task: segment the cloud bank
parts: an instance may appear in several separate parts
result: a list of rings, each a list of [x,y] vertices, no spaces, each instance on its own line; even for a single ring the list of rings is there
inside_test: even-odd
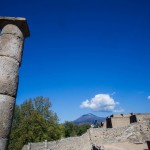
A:
[[[150,96],[146,97],[150,100]]]
[[[89,108],[93,110],[93,111],[108,112],[122,112],[123,110],[124,109],[117,110],[115,109],[116,105],[119,105],[119,102],[117,102],[108,94],[98,94],[90,100],[86,100],[81,103],[80,107],[83,108]]]

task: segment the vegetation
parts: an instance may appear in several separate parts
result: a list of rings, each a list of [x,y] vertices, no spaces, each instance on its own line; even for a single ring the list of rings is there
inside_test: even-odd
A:
[[[31,99],[27,100],[22,104],[20,106],[16,106],[15,111],[12,127],[12,131],[10,137],[10,139],[9,150],[20,150],[23,146],[29,142],[38,142],[46,140],[50,141],[52,140],[56,140],[60,139],[63,134],[64,128],[63,130],[63,126],[58,124],[58,118],[56,114],[57,113],[52,112],[51,107],[52,106],[51,103],[48,98],[38,97],[34,98],[36,99]]]
[[[64,125],[65,133],[65,137],[80,136],[87,131],[87,129],[91,128],[90,127],[90,125],[88,124],[78,125],[71,122],[65,122]]]
[[[13,121],[8,150],[21,150],[24,145],[29,143],[30,142],[40,142],[46,140],[51,141],[60,139],[62,137],[79,136],[86,132],[86,130],[91,126],[89,125],[77,125],[71,122],[66,122],[63,124],[59,124],[57,114],[52,111],[51,108],[52,105],[48,98],[39,97],[35,97],[37,98],[27,100],[22,104],[18,106],[19,105],[16,105],[14,115]]]

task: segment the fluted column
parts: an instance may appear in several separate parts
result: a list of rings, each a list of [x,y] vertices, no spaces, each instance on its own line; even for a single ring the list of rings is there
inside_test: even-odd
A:
[[[27,23],[25,18],[20,18],[4,17],[0,17],[0,27],[1,31],[0,36],[0,150],[6,150],[8,145],[8,141],[11,127],[16,97],[18,85],[18,70],[21,64],[22,56],[23,49],[24,39],[30,35]]]

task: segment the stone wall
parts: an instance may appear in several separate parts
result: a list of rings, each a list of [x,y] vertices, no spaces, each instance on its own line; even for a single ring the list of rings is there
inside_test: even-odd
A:
[[[112,128],[91,128],[83,135],[79,137],[74,137],[58,140],[60,141],[48,142],[46,146],[45,147],[45,143],[32,143],[29,145],[25,145],[22,150],[91,150],[93,144],[99,146],[100,146],[106,143],[126,142],[133,142],[131,143],[138,142],[144,142],[148,140],[150,140],[150,124],[149,122],[146,122],[142,123],[134,123],[124,127]]]
[[[135,118],[136,122],[148,122],[146,121],[150,122],[150,114],[138,114],[131,116],[131,119],[133,117],[137,118],[136,119]]]
[[[127,114],[123,115],[124,114],[118,114],[116,115],[112,115],[106,119],[106,128],[110,128],[121,127],[126,126],[130,124],[130,119],[131,115]]]
[[[87,133],[79,137],[73,137],[62,139],[57,141],[49,142],[46,144],[45,142],[33,143],[29,144],[24,146],[22,150],[91,150],[92,146],[89,135],[89,132],[87,132]]]
[[[150,122],[150,114],[143,114],[145,113],[141,114],[140,113],[138,114],[134,114],[130,113],[132,114],[123,114],[111,115],[111,116],[107,118],[105,123],[103,123],[103,127],[109,128],[113,128],[126,126],[132,124],[130,123],[139,122]]]
[[[130,124],[130,117],[123,117],[119,118],[115,117],[117,118],[111,118],[112,125],[113,129],[115,127],[116,128],[117,127],[121,127],[126,126]]]
[[[145,142],[146,140],[150,140],[150,123],[146,122],[144,123],[134,123],[130,125],[124,127],[112,128],[100,128],[90,129],[91,134],[91,138],[92,142],[96,144],[96,145],[100,145],[104,143],[108,143],[125,142]]]

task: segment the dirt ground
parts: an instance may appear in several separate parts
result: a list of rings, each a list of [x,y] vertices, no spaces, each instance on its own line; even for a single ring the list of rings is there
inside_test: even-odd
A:
[[[127,143],[118,143],[106,144],[102,145],[104,146],[104,150],[148,150],[147,144],[145,143],[141,144],[143,143],[139,144],[129,143],[125,142]]]

